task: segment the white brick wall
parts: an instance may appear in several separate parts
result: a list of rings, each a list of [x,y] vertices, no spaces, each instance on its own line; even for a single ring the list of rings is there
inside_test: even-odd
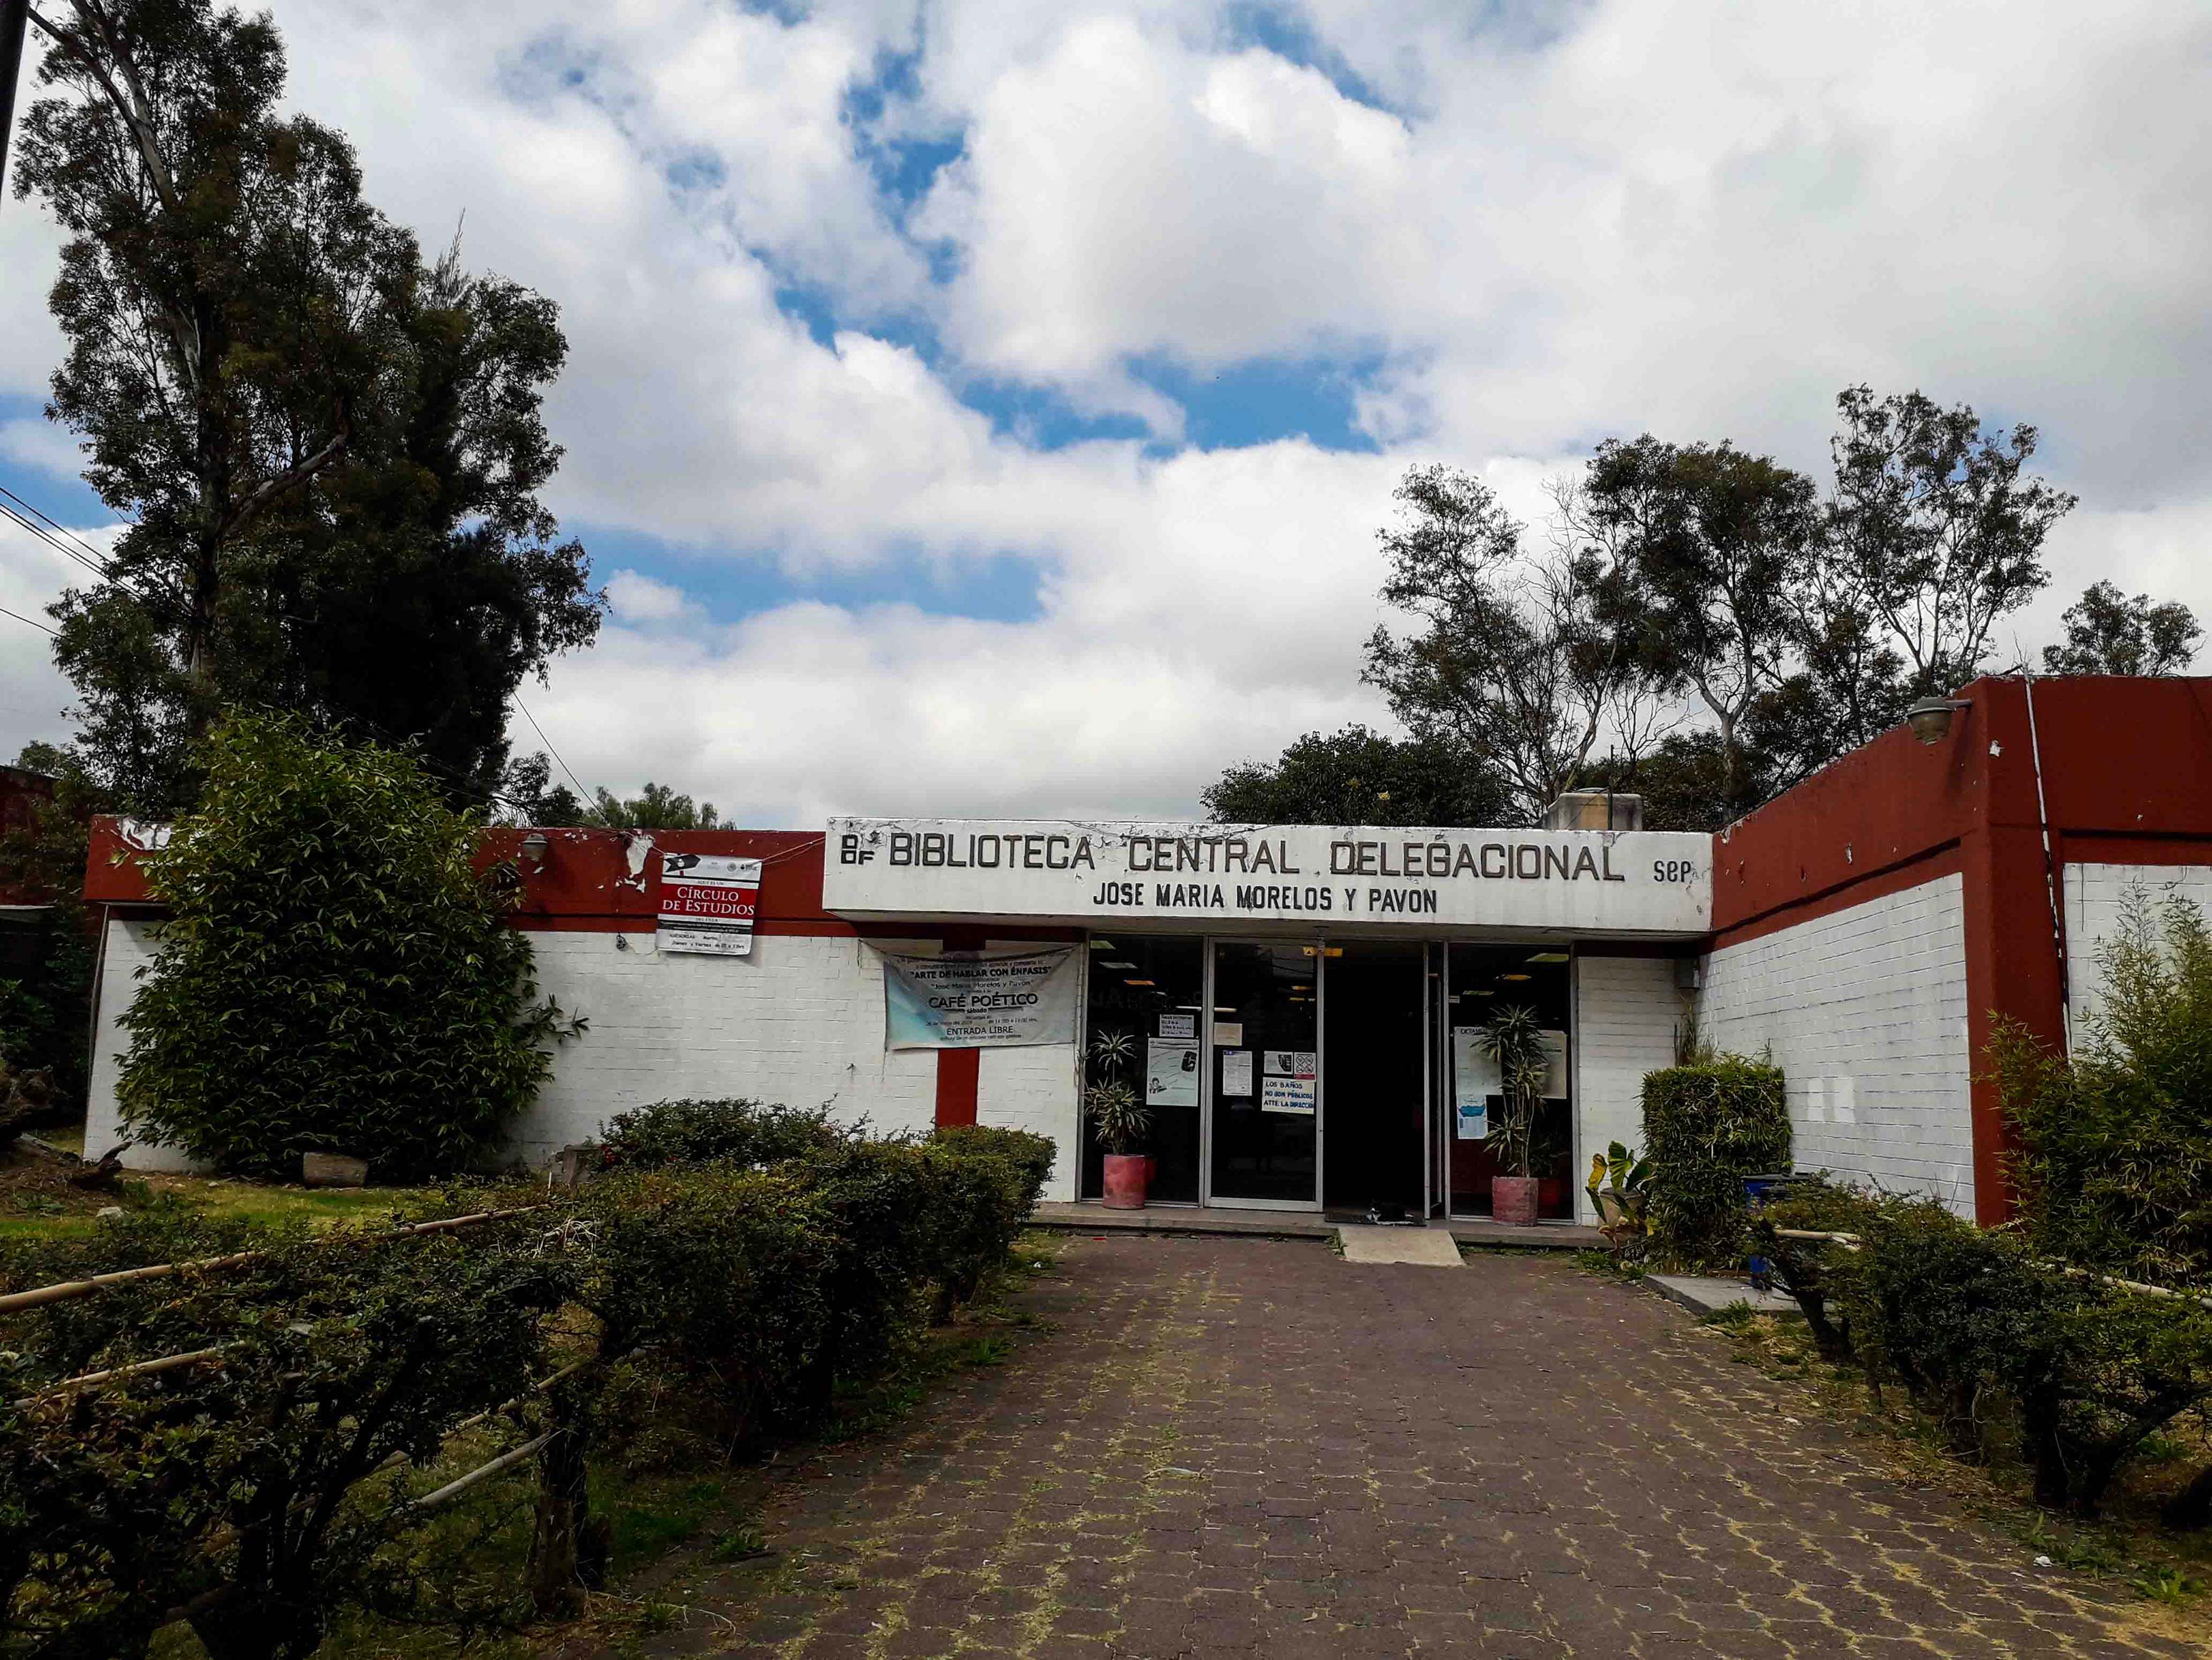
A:
[[[1577,1140],[1573,1182],[1578,1220],[1595,1222],[1582,1186],[1592,1158],[1615,1140],[1642,1151],[1640,1096],[1644,1075],[1673,1061],[1675,1029],[1686,1014],[1685,1002],[1674,988],[1674,963],[1663,958],[1577,956],[1576,962],[1573,1076]]]
[[[1709,956],[1698,1003],[1701,1036],[1717,1048],[1754,1056],[1766,1050],[1786,1073],[1797,1167],[1935,1195],[1963,1214],[1972,1215],[1973,1188],[1961,879],[1953,874],[1719,952]]]
[[[2098,947],[2118,933],[2124,903],[2131,889],[2141,889],[2155,909],[2171,897],[2185,897],[2212,920],[2212,866],[2139,866],[2075,862],[2063,866],[2062,888],[2067,930],[2070,1010],[2076,1042],[2080,1042],[2084,1018],[2097,1008],[2102,988],[2102,976],[2097,960]]]
[[[510,1137],[509,1152],[538,1165],[561,1146],[592,1136],[611,1114],[662,1098],[744,1095],[799,1106],[828,1103],[841,1120],[866,1119],[881,1131],[925,1130],[934,1122],[936,1053],[884,1051],[881,960],[871,946],[852,937],[760,935],[749,958],[660,954],[650,933],[541,932],[531,933],[542,990],[589,1022],[586,1033],[557,1047],[552,1079]],[[985,1050],[978,1100],[980,1120],[1052,1134],[1063,1149],[1048,1197],[1073,1197],[1075,1121],[1073,1047]],[[126,1034],[117,1025],[135,989],[131,974],[149,955],[145,923],[110,924],[87,1141],[95,1151],[115,1143],[114,1080]],[[185,1161],[167,1148],[135,1148],[129,1161],[143,1168],[183,1168]],[[934,942],[907,942],[895,949],[927,953]]]
[[[123,1142],[129,1134],[118,1122],[115,1091],[123,1055],[129,1044],[129,1034],[119,1025],[119,1017],[136,996],[137,971],[153,957],[152,922],[116,920],[108,924],[98,982],[98,1018],[89,1085],[85,1144],[87,1156],[95,1158]],[[194,1167],[192,1161],[176,1150],[157,1145],[134,1146],[124,1161],[135,1168],[185,1171]]]

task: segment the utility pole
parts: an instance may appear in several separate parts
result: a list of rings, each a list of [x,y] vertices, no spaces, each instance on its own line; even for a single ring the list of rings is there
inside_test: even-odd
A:
[[[23,46],[27,27],[29,0],[0,0],[0,198],[4,198],[5,167]]]

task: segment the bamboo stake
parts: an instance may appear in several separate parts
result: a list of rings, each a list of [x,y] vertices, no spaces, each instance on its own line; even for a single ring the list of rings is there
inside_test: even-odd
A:
[[[60,1382],[17,1399],[12,1404],[17,1407],[26,1407],[84,1388],[102,1385],[134,1377],[157,1373],[217,1359],[236,1345],[224,1344],[197,1351],[175,1354],[81,1375]]]
[[[480,1481],[514,1466],[536,1452],[553,1438],[554,1432],[548,1432],[412,1502],[410,1507],[419,1510],[433,1508],[444,1504]]]
[[[2054,1262],[2045,1260],[2043,1266],[2054,1268],[2068,1276],[2083,1278],[2149,1297],[2196,1302],[2212,1310],[2212,1297],[2098,1273],[2073,1264]],[[1861,1237],[1854,1234],[1777,1228],[1772,1231],[1778,1237],[1837,1243],[1854,1252],[1863,1250]]]
[[[188,1271],[209,1271],[243,1265],[265,1256],[266,1251],[252,1250],[218,1257],[147,1266],[94,1275],[84,1280],[58,1283],[0,1297],[0,1314],[82,1297],[117,1286],[173,1276]],[[376,1235],[338,1234],[329,1243],[380,1243],[510,1219],[554,1207],[550,1202],[403,1225]]]

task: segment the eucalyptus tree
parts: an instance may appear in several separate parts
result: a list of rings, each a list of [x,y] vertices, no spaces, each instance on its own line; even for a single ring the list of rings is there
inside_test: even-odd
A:
[[[1659,683],[1694,696],[1717,728],[1723,799],[1739,811],[1753,803],[1758,787],[1747,727],[1761,703],[1784,682],[1794,641],[1796,604],[1818,558],[1820,518],[1813,482],[1768,458],[1741,451],[1729,443],[1677,445],[1645,435],[1632,441],[1608,440],[1599,446],[1577,489],[1562,496],[1569,525],[1585,546],[1631,573],[1643,620],[1636,636],[1646,669]]]
[[[1395,493],[1400,517],[1378,534],[1389,566],[1381,594],[1408,623],[1378,626],[1367,642],[1364,679],[1378,687],[1415,738],[1451,742],[1495,771],[1517,817],[1532,823],[1552,799],[1594,775],[1592,757],[1610,731],[1644,729],[1656,691],[1638,644],[1633,573],[1607,549],[1558,539],[1540,554],[1523,548],[1524,528],[1478,477],[1458,469],[1435,464],[1411,470]]]
[[[18,192],[42,199],[66,235],[51,304],[67,344],[47,413],[82,438],[88,483],[126,524],[98,581],[57,604],[55,660],[76,685],[86,769],[136,810],[166,813],[188,804],[198,787],[191,743],[227,703],[307,707],[380,737],[418,739],[455,794],[481,798],[505,758],[504,703],[521,676],[593,634],[599,610],[580,545],[562,544],[536,494],[558,463],[538,406],[566,350],[550,304],[513,284],[465,276],[454,255],[426,267],[415,239],[363,199],[359,165],[342,133],[281,107],[286,60],[274,25],[200,0],[68,0],[31,13],[46,46],[23,132]]]
[[[2148,595],[2127,596],[2109,581],[2093,583],[2062,617],[2066,640],[2043,650],[2044,670],[2048,673],[2172,677],[2185,672],[2195,655],[2203,631],[2190,608],[2179,601],[2155,602]]]
[[[1999,621],[2027,604],[2049,581],[2041,554],[2049,533],[2077,500],[2025,471],[2039,442],[2035,427],[1985,429],[1970,404],[1944,408],[1918,391],[1881,398],[1863,384],[1838,394],[1841,429],[1832,441],[1835,489],[1825,518],[1832,556],[1850,575],[1862,605],[1901,655],[1908,697],[1944,694],[1972,678],[1988,664],[1991,631]]]

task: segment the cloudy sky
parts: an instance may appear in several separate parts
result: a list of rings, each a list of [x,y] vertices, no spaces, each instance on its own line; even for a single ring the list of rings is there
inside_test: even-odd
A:
[[[1820,473],[1835,392],[1862,379],[2040,426],[2045,470],[2083,500],[2053,544],[2053,590],[2007,633],[2006,650],[2051,638],[2057,611],[2100,575],[2212,611],[2211,9],[2197,0],[1808,6],[1655,0],[1058,5],[669,0],[277,0],[298,104],[354,137],[372,200],[438,245],[465,213],[467,258],[556,298],[573,350],[550,420],[568,455],[552,502],[591,550],[614,608],[599,642],[524,696],[569,763],[592,784],[676,783],[750,824],[810,824],[833,812],[1184,812],[1219,769],[1314,728],[1386,718],[1357,678],[1381,573],[1373,534],[1407,465],[1439,459],[1478,469],[1526,514],[1607,434],[1736,440]],[[0,480],[96,538],[103,517],[39,407],[59,342],[43,309],[57,240],[35,205],[0,204]],[[0,748],[61,733],[68,696],[31,629],[0,619]],[[0,605],[36,615],[72,573],[19,536],[0,541]]]

